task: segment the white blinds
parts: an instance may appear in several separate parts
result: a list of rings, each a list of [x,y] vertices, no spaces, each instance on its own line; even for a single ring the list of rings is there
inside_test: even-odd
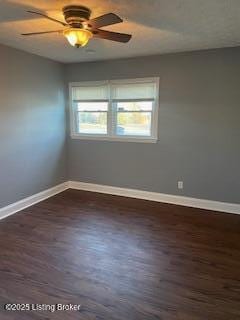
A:
[[[108,87],[107,83],[106,85],[100,85],[86,86],[72,87],[72,99],[76,101],[87,101],[91,100],[96,101],[105,101],[109,99]]]
[[[112,84],[112,99],[115,100],[126,100],[131,99],[129,100],[140,99],[145,99],[154,100],[156,96],[156,83],[154,82],[148,82],[144,83],[144,82],[127,83],[123,83],[119,82],[120,83]]]
[[[106,82],[92,83],[86,83],[78,85],[72,86],[72,101],[109,101],[111,95],[111,99],[120,101],[123,100],[155,100],[157,92],[157,83],[156,79],[152,79],[140,80],[136,79],[134,80],[114,80]]]

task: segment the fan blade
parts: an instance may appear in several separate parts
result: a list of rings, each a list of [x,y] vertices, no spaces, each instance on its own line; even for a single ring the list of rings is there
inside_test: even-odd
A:
[[[126,43],[127,42],[131,39],[132,35],[120,33],[107,31],[106,30],[96,29],[97,30],[92,30],[93,36],[96,38],[101,38],[114,41]]]
[[[123,22],[123,21],[120,17],[113,13],[110,13],[103,15],[87,21],[84,21],[83,24],[89,26],[87,27],[95,29],[106,26]]]
[[[65,23],[56,19],[50,17],[44,14],[38,12],[32,11],[27,11],[27,12],[39,15],[48,19],[55,22],[62,24],[63,26],[67,26],[69,25]]]
[[[55,31],[49,31],[41,32],[27,33],[21,34],[25,36],[37,35],[44,34],[55,33],[59,33],[63,31],[64,30],[57,30]]]

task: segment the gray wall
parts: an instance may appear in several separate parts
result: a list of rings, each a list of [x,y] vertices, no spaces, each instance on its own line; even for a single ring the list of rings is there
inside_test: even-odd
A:
[[[53,186],[66,180],[65,145],[66,136],[65,131],[65,110],[64,97],[63,66],[52,61],[17,50],[0,45],[0,59],[1,63],[0,80],[0,207],[2,207]]]
[[[0,208],[4,206],[51,187],[68,179],[124,187],[230,202],[240,203],[240,139],[240,48],[224,49],[121,60],[64,65],[4,46],[0,46],[1,71],[0,76]],[[155,144],[77,140],[68,139],[68,153],[66,147],[66,123],[64,103],[64,90],[67,83],[73,81],[144,77],[160,76],[159,141]],[[184,190],[177,190],[177,180],[184,180]],[[63,72],[65,67],[65,83]]]
[[[69,140],[69,157],[68,162],[69,178],[73,180],[146,190],[172,194],[177,194],[215,200],[240,203],[240,53],[240,48],[224,49],[130,59],[88,63],[70,64],[65,67],[66,82],[79,81],[159,76],[160,82],[159,140],[157,144],[146,144],[136,143]],[[184,191],[177,190],[177,180],[184,180]]]

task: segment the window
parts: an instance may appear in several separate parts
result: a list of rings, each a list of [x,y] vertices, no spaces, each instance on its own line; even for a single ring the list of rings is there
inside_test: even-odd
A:
[[[140,79],[118,80],[94,82],[72,83],[70,85],[71,121],[71,134],[72,138],[89,139],[129,141],[144,142],[155,142],[157,138],[158,108],[158,92],[159,82],[158,78],[142,78]]]

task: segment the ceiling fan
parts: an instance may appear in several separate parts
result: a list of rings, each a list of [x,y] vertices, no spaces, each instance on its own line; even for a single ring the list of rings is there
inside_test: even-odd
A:
[[[48,16],[42,13],[33,11],[26,11],[33,14],[39,15],[52,21],[60,24],[67,28],[60,30],[39,32],[29,33],[25,33],[21,35],[27,36],[31,36],[43,34],[56,33],[62,33],[67,39],[71,45],[77,47],[77,48],[85,46],[91,38],[99,38],[125,43],[131,39],[132,35],[103,30],[98,28],[106,26],[123,22],[123,21],[120,17],[113,13],[109,13],[92,19],[90,19],[91,11],[89,8],[83,6],[77,5],[69,5],[62,8],[65,22],[56,19]]]

